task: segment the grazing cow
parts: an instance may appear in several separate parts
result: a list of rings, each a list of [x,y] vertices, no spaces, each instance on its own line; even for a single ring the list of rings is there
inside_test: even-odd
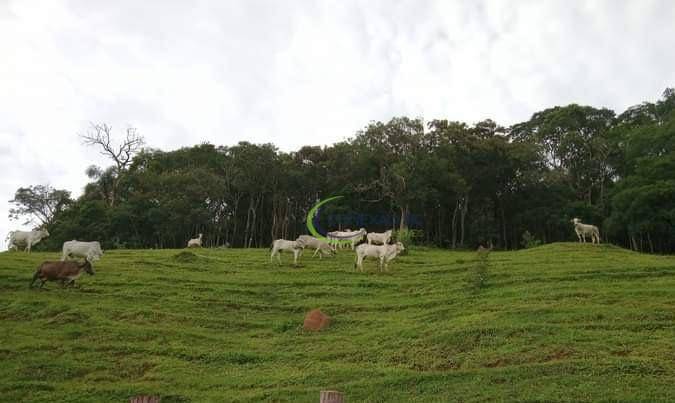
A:
[[[64,242],[62,249],[62,256],[61,261],[64,261],[69,258],[81,257],[92,263],[95,261],[100,259],[103,253],[99,242],[95,241],[91,242],[85,242],[74,240],[70,241]]]
[[[278,264],[281,265],[280,252],[285,250],[288,251],[292,251],[294,255],[294,265],[297,265],[297,260],[302,251],[302,246],[296,241],[292,241],[279,239],[274,241],[271,248],[270,263],[273,263],[273,258],[275,255],[277,256]]]
[[[190,239],[187,244],[188,249],[189,248],[196,247],[202,247],[202,238],[203,234],[199,232],[198,237],[199,238]]]
[[[581,220],[577,218],[573,218],[571,221],[574,225],[574,229],[577,235],[579,242],[586,243],[586,236],[590,236],[592,243],[600,243],[600,239],[599,230],[597,226],[585,224],[581,223]]]
[[[303,248],[314,248],[315,250],[312,256],[313,258],[318,252],[321,260],[323,255],[333,255],[335,252],[331,246],[327,243],[312,236],[308,235],[300,235],[295,241]]]
[[[367,240],[368,244],[387,244],[390,242],[392,235],[393,230],[388,230],[383,233],[375,233],[373,232],[367,233]]]
[[[354,250],[355,246],[367,235],[367,231],[363,228],[362,228],[357,231],[337,231],[329,232],[328,236],[332,243],[337,246],[340,242],[338,241],[348,241],[351,245],[351,249]]]
[[[18,249],[20,245],[25,245],[24,251],[30,253],[31,247],[50,235],[48,231],[45,228],[44,230],[30,231],[13,231],[9,233],[8,238],[8,249],[14,248]]]
[[[75,261],[48,261],[44,262],[39,266],[34,274],[29,287],[33,287],[34,284],[38,279],[41,280],[40,289],[46,281],[60,281],[65,286],[74,285],[76,279],[80,277],[83,272],[86,272],[91,275],[95,275],[90,262],[86,259],[85,262],[81,264]]]
[[[379,270],[382,270],[383,266],[385,271],[388,271],[388,263],[396,257],[400,253],[405,250],[404,246],[400,241],[395,244],[376,245],[362,244],[356,248],[356,261],[354,266],[363,272],[363,266],[362,266],[364,258],[369,256],[379,259]]]

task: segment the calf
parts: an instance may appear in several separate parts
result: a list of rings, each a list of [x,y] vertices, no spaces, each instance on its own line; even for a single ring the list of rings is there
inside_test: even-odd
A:
[[[280,239],[274,241],[271,248],[270,263],[273,263],[273,257],[276,255],[279,265],[281,265],[280,252],[285,250],[288,251],[292,251],[294,255],[294,264],[297,265],[297,260],[302,251],[302,246],[296,241],[292,241]]]
[[[363,227],[357,231],[346,230],[344,231],[334,231],[327,234],[329,238],[336,247],[343,246],[350,244],[353,251],[355,246],[360,243],[367,234],[367,232]],[[340,242],[345,241],[347,242]]]
[[[73,285],[76,279],[80,277],[83,272],[86,272],[91,275],[95,275],[90,262],[86,259],[85,262],[81,264],[75,261],[47,261],[42,263],[37,269],[29,286],[32,288],[37,279],[41,280],[40,289],[46,281],[60,281],[64,286]]]
[[[314,253],[312,257],[316,256],[318,252],[321,259],[323,255],[332,255],[335,253],[332,247],[326,242],[309,235],[300,235],[295,241],[303,248],[313,248],[315,249]]]
[[[64,242],[62,249],[62,256],[61,261],[64,261],[69,258],[81,257],[90,262],[93,262],[100,259],[103,253],[99,241],[85,242],[74,240]]]
[[[187,244],[188,249],[189,248],[196,247],[202,247],[202,238],[203,234],[201,233],[199,233],[197,238],[190,239]]]
[[[361,271],[364,271],[362,266],[364,258],[369,256],[374,257],[379,259],[379,269],[382,270],[383,265],[386,272],[388,269],[388,263],[396,257],[400,253],[405,250],[404,246],[400,241],[395,244],[376,245],[362,244],[356,248],[356,256],[357,258],[354,266]]]
[[[367,240],[368,244],[387,244],[390,242],[392,235],[393,230],[388,230],[383,233],[367,233]]]
[[[599,230],[597,226],[586,224],[581,223],[581,220],[577,218],[574,218],[570,221],[573,223],[575,232],[580,242],[586,243],[586,236],[591,236],[591,243],[600,243],[600,239]]]

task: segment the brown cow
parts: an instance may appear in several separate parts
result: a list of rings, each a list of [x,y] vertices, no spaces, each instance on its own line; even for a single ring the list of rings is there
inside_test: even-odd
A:
[[[66,286],[74,284],[75,280],[85,271],[91,275],[95,275],[90,262],[86,260],[81,265],[76,261],[47,261],[42,263],[37,269],[29,286],[32,287],[36,280],[41,279],[40,289],[46,281],[61,281],[62,285]]]

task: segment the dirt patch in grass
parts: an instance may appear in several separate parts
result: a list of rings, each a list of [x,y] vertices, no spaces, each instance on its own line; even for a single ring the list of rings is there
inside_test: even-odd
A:
[[[504,359],[500,358],[493,361],[486,363],[484,366],[488,368],[496,368],[506,366],[510,364],[509,360]]]
[[[543,362],[547,362],[551,361],[562,360],[571,357],[573,352],[570,350],[563,349],[559,349],[550,353],[544,358]]]

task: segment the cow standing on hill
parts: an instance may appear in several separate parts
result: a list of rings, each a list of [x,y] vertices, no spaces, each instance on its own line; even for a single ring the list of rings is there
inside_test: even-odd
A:
[[[379,261],[379,269],[387,271],[388,269],[388,263],[397,257],[406,248],[400,241],[395,244],[376,245],[364,244],[359,245],[356,249],[356,260],[353,266],[363,272],[363,260],[367,257],[376,257]]]
[[[580,242],[586,242],[586,236],[591,236],[591,243],[600,243],[600,239],[599,230],[597,226],[587,224],[583,224],[579,218],[573,218],[571,221],[574,225],[575,232]]]
[[[18,250],[20,245],[25,245],[24,251],[30,253],[31,247],[50,235],[46,229],[41,230],[33,231],[13,231],[9,233],[7,245],[8,245],[8,249],[16,248]]]
[[[81,257],[92,263],[95,261],[100,259],[103,253],[99,242],[95,241],[91,242],[85,242],[74,240],[68,241],[63,244],[61,261],[65,261],[68,258]]]

